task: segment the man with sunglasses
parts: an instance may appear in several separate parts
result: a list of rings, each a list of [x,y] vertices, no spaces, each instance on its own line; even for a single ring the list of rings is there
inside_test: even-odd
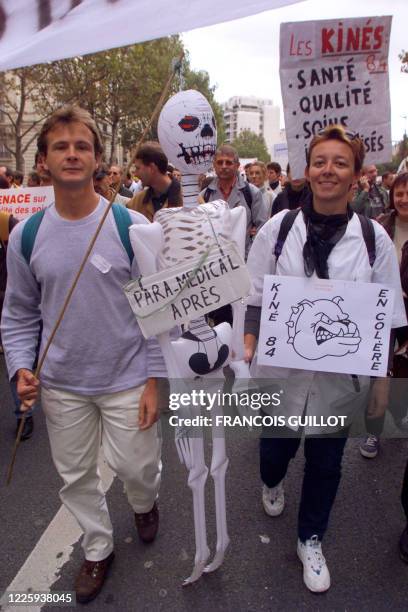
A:
[[[262,500],[265,512],[272,518],[282,513],[284,506],[284,479],[290,462],[299,448],[303,427],[290,426],[289,417],[343,415],[347,420],[338,419],[339,427],[305,426],[305,467],[298,519],[298,556],[303,565],[303,580],[311,592],[324,592],[330,587],[330,575],[321,546],[340,481],[342,457],[353,415],[357,407],[363,409],[367,401],[370,382],[369,377],[262,366],[257,364],[256,343],[259,332],[264,276],[268,274],[381,283],[396,290],[392,322],[394,328],[406,325],[398,265],[393,244],[382,227],[355,214],[347,204],[352,183],[359,178],[364,158],[364,147],[361,140],[341,126],[329,126],[313,138],[309,146],[305,175],[310,184],[312,196],[298,211],[281,211],[265,224],[256,237],[248,258],[248,264],[254,287],[246,317],[245,334],[246,359],[251,362],[252,377],[260,379],[275,379],[283,393],[282,405],[273,410],[273,416],[283,417],[286,427],[265,427],[260,442],[260,470],[263,483]],[[387,402],[388,379],[376,378],[372,385],[369,410],[372,416],[378,416],[384,412]],[[370,224],[376,257],[369,252],[364,234],[364,221]],[[287,214],[291,216],[292,223],[282,244],[280,229]]]
[[[231,209],[237,206],[244,206],[247,213],[246,257],[250,247],[252,238],[260,228],[267,221],[267,215],[266,208],[261,191],[255,186],[250,184],[238,174],[240,164],[238,155],[234,148],[228,145],[223,145],[217,149],[214,159],[213,164],[216,176],[206,189],[200,193],[200,201],[212,201],[220,199],[226,201]]]

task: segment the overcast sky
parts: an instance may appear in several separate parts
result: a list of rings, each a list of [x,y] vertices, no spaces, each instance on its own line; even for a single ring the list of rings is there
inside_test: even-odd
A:
[[[408,133],[408,118],[404,119],[400,115],[408,115],[408,75],[400,72],[401,65],[398,56],[402,49],[408,50],[408,0],[342,0],[338,2],[315,0],[307,0],[302,2],[235,21],[195,30],[184,34],[183,38],[190,55],[192,67],[196,70],[203,69],[209,72],[212,85],[216,85],[216,100],[223,102],[233,95],[254,95],[258,97],[271,99],[282,108],[279,75],[279,24],[285,22],[381,15],[393,15],[391,34],[389,61],[392,125],[392,138],[399,141],[406,127]],[[283,127],[283,111],[280,118]]]

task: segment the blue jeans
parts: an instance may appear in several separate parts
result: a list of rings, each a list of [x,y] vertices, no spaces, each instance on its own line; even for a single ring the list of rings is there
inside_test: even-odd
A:
[[[20,411],[20,409],[21,401],[18,396],[17,391],[17,385],[16,381],[10,381],[10,388],[14,403],[15,407],[14,413],[16,416],[16,418],[20,418],[25,414],[26,418],[28,416],[32,416],[33,412],[37,407],[37,403],[33,405],[33,407],[29,410],[24,413]]]
[[[341,465],[344,448],[347,440],[348,431],[344,430],[334,437],[325,436],[305,437],[304,454],[306,459],[298,519],[298,537],[303,542],[315,535],[321,540],[327,528],[330,514],[341,478]],[[295,457],[301,441],[301,433],[292,437],[294,433],[287,428],[279,428],[280,437],[260,438],[260,470],[262,480],[267,487],[271,488],[276,486],[285,477],[290,460]]]

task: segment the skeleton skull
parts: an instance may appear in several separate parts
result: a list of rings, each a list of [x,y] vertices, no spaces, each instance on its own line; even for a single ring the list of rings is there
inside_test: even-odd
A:
[[[170,162],[183,173],[190,174],[200,174],[206,172],[210,166],[216,149],[217,134],[214,114],[207,100],[200,92],[194,90],[180,91],[169,99],[162,109],[158,123],[158,134],[160,143]]]

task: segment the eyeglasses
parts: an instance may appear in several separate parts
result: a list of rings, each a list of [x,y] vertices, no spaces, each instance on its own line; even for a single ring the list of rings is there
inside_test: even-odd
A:
[[[217,159],[213,162],[218,166],[224,166],[222,165],[229,166],[233,166],[236,162],[232,160],[226,159]]]

